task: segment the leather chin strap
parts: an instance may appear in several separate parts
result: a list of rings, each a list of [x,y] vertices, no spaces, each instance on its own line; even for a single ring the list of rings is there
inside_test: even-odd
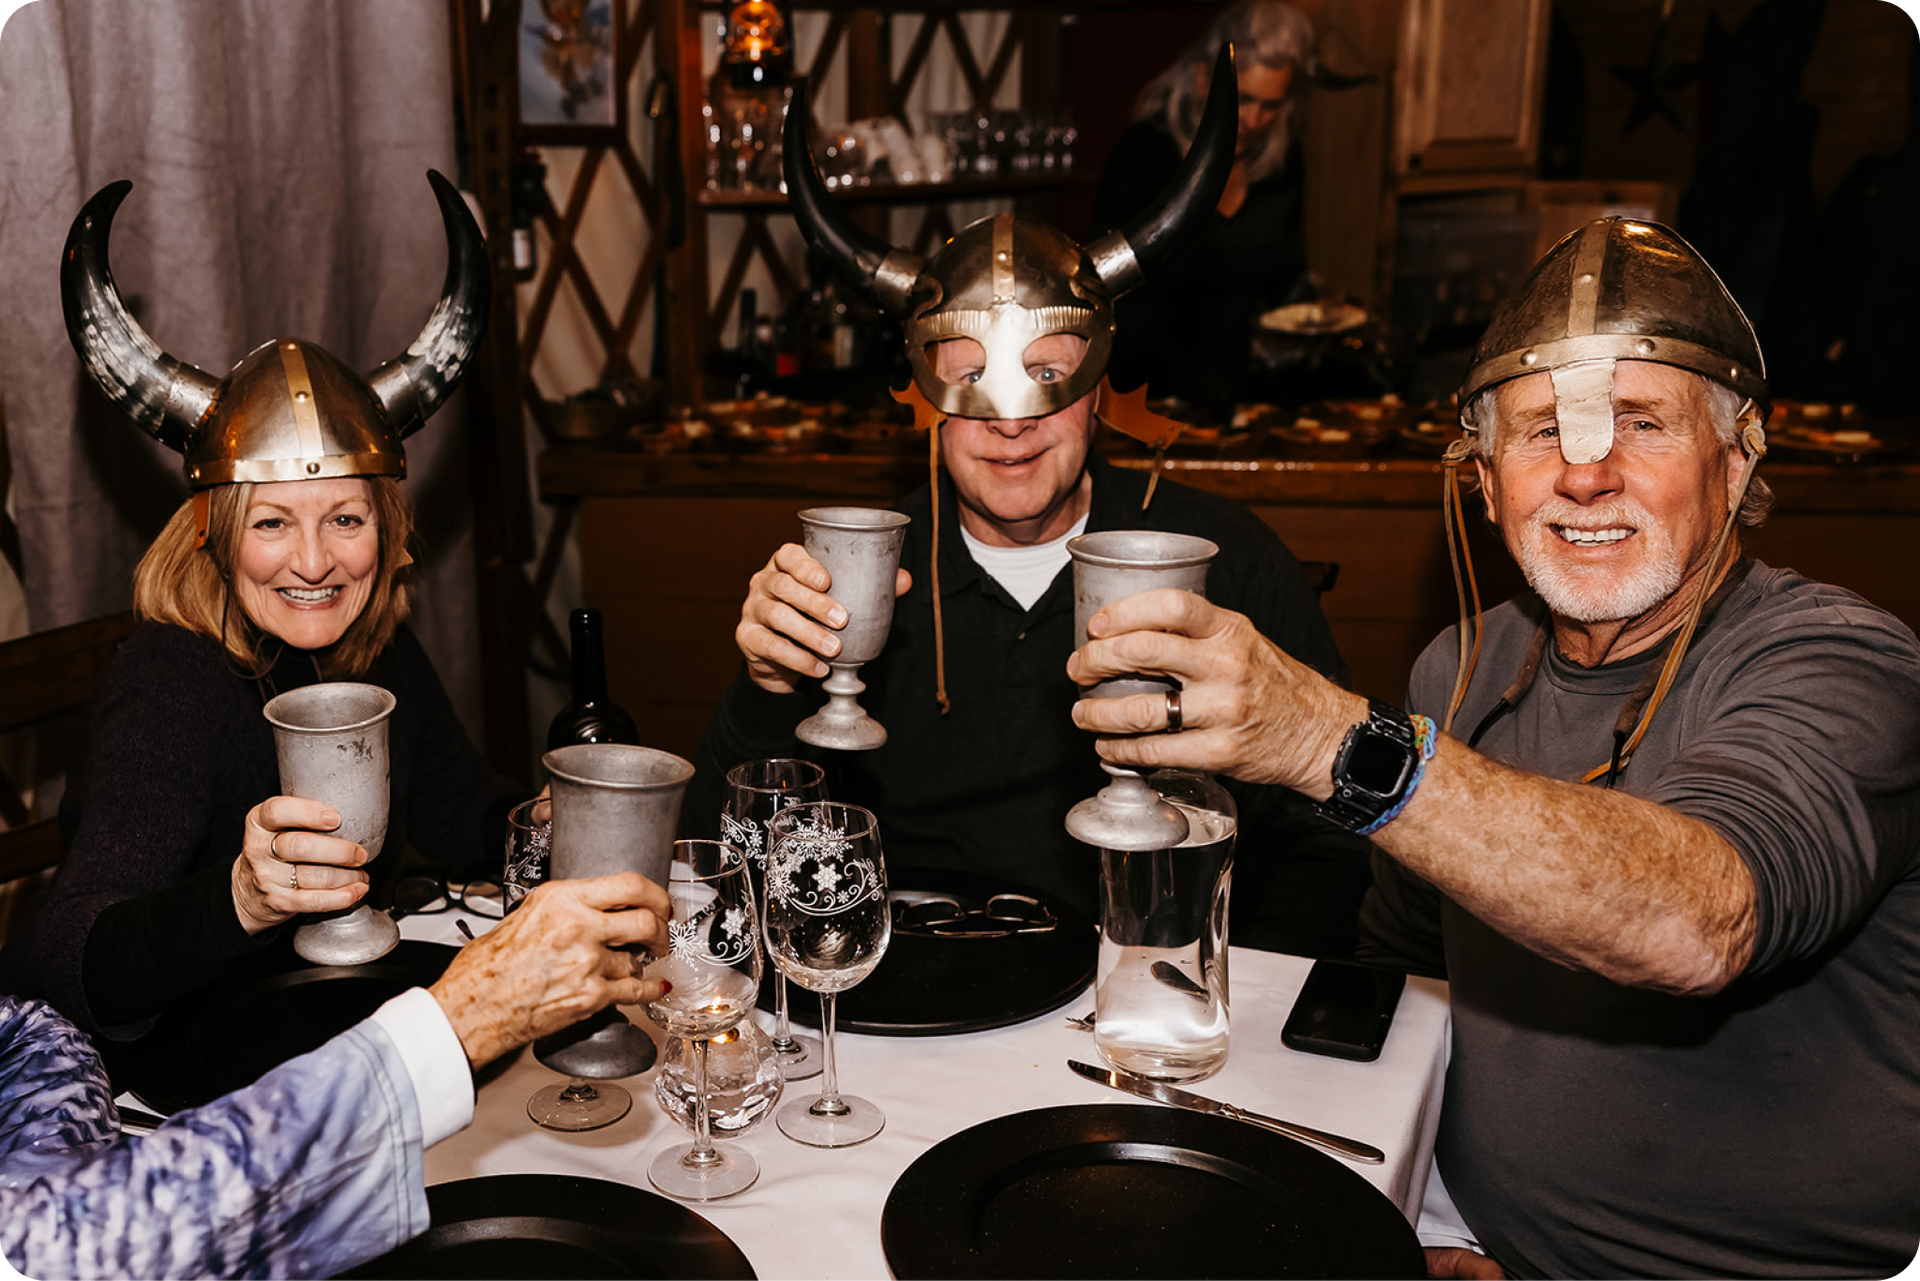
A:
[[[1615,749],[1611,759],[1584,774],[1580,781],[1587,784],[1605,778],[1609,787],[1626,768],[1677,677],[1700,621],[1724,599],[1725,584],[1718,583],[1748,489],[1767,450],[1764,428],[1760,422],[1750,422],[1741,429],[1740,441],[1747,461],[1739,485],[1699,579],[1688,614],[1651,690],[1639,691],[1623,708],[1614,730]],[[1444,456],[1443,512],[1460,610],[1460,666],[1441,730],[1449,732],[1470,684],[1479,653],[1482,628],[1481,606],[1468,546],[1458,472],[1472,455],[1471,437],[1453,441]],[[1551,625],[1550,613],[1535,637],[1518,676],[1468,742],[1472,747],[1497,718],[1517,705],[1535,678]],[[1756,411],[1751,399],[1740,411],[1742,420]]]

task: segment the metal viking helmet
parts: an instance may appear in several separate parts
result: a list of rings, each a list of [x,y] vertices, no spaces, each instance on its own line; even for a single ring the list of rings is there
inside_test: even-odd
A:
[[[448,268],[440,301],[410,348],[363,378],[325,350],[301,339],[277,338],[251,351],[222,381],[165,353],[136,322],[123,304],[109,268],[107,250],[112,217],[133,184],[123,180],[104,187],[89,200],[71,226],[62,265],[62,292],[69,338],[94,382],[151,436],[185,456],[187,478],[193,491],[236,482],[261,483],[347,476],[406,475],[402,440],[420,428],[449,395],[469,365],[487,320],[490,300],[489,270],[483,238],[459,193],[439,172],[428,171],[448,236]]]
[[[905,319],[907,350],[916,386],[933,407],[947,414],[980,419],[1016,419],[1049,415],[1076,401],[1100,383],[1108,363],[1114,329],[1113,302],[1166,260],[1214,210],[1232,165],[1237,128],[1237,87],[1230,46],[1223,46],[1214,69],[1209,97],[1191,148],[1161,197],[1133,223],[1082,246],[1047,223],[1009,213],[988,216],[957,233],[930,261],[870,235],[843,214],[829,195],[810,154],[809,96],[804,82],[796,83],[784,125],[793,140],[782,149],[788,194],[799,226],[844,278]],[[1040,384],[1027,375],[1022,354],[1034,340],[1056,332],[1080,335],[1089,347],[1072,377],[1054,384]],[[976,383],[945,383],[933,371],[926,348],[933,343],[957,337],[974,338],[986,349],[985,367]]]
[[[1604,217],[1561,239],[1500,307],[1478,345],[1459,396],[1465,430],[1475,432],[1473,401],[1484,390],[1524,374],[1548,371],[1554,379],[1561,452],[1570,465],[1606,458],[1613,444],[1612,377],[1616,360],[1641,360],[1672,365],[1705,376],[1752,400],[1763,421],[1770,407],[1763,357],[1751,325],[1709,264],[1675,232],[1657,223]]]

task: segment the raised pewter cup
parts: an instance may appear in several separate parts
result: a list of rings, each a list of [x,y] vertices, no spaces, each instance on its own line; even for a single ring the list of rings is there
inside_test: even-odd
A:
[[[370,860],[381,852],[388,825],[390,798],[388,724],[397,700],[387,689],[364,683],[325,682],[282,693],[268,702],[263,713],[274,729],[281,794],[322,802],[340,814],[342,824],[331,834],[356,843],[366,850]],[[400,939],[398,927],[387,913],[375,911],[364,901],[355,907],[313,918],[294,932],[296,954],[314,964],[344,966],[368,963],[390,952]]]
[[[1076,636],[1080,645],[1087,644],[1089,620],[1109,603],[1151,590],[1170,587],[1204,595],[1208,566],[1219,547],[1204,538],[1171,532],[1118,530],[1084,534],[1067,542],[1073,562]],[[1096,795],[1074,806],[1066,818],[1066,830],[1077,840],[1105,850],[1142,851],[1172,848],[1188,838],[1188,822],[1184,814],[1147,785],[1138,772],[1104,762],[1100,766],[1114,779]],[[1082,692],[1082,698],[1112,698],[1174,689],[1171,680],[1130,675],[1103,681]]]
[[[833,579],[829,592],[848,613],[848,622],[839,634],[843,649],[829,664],[831,672],[822,685],[830,701],[796,728],[796,738],[811,745],[840,750],[872,750],[886,743],[887,731],[858,705],[857,696],[866,686],[854,674],[864,663],[878,657],[887,643],[894,606],[896,573],[909,516],[888,510],[854,507],[824,507],[800,511],[805,551],[825,567]]]
[[[677,755],[645,747],[604,743],[570,745],[546,753],[542,760],[550,776],[552,809],[551,880],[583,878],[633,871],[665,887],[685,789],[695,770],[691,763]],[[576,1077],[607,1079],[634,1075],[651,1068],[658,1054],[652,1038],[612,1008],[535,1042],[535,1056],[545,1066]]]

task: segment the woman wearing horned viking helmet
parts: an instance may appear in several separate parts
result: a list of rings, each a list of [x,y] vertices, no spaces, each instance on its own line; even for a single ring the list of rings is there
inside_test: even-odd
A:
[[[247,355],[223,381],[164,354],[123,307],[106,261],[111,217],[131,185],[117,182],[96,194],[73,223],[61,275],[70,337],[95,383],[151,435],[184,454],[191,495],[156,539],[137,569],[133,604],[143,623],[117,654],[94,699],[87,750],[61,810],[67,853],[25,943],[9,949],[17,988],[46,998],[83,1027],[131,1040],[166,1006],[202,987],[229,963],[258,956],[294,917],[348,908],[385,888],[406,844],[450,866],[484,854],[483,835],[515,796],[514,785],[493,776],[463,731],[421,645],[406,627],[411,516],[401,442],[441,405],[467,366],[487,317],[488,277],[484,244],[458,193],[438,173],[429,175],[449,237],[449,266],[440,304],[407,352],[363,378],[324,350],[302,340],[278,338]],[[383,859],[331,834],[340,820],[326,805],[281,795],[274,742],[261,708],[274,694],[323,680],[367,681],[390,689],[391,815]]]

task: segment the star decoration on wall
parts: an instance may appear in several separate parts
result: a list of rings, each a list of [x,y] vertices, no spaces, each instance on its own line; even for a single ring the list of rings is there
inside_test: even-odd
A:
[[[1622,132],[1624,138],[1655,114],[1660,115],[1684,133],[1688,128],[1681,94],[1700,77],[1699,62],[1675,62],[1672,56],[1672,20],[1670,12],[1663,14],[1645,64],[1613,64],[1611,73],[1631,89],[1634,95]]]

